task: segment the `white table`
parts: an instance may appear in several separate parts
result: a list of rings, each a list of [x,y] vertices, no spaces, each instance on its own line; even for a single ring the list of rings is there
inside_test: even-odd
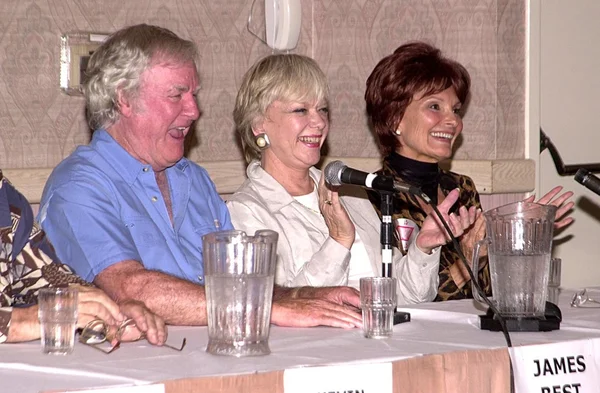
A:
[[[385,340],[364,339],[360,330],[346,330],[330,328],[314,328],[300,329],[272,327],[270,339],[272,354],[263,357],[237,358],[214,356],[206,353],[207,331],[206,327],[170,327],[168,340],[176,345],[187,337],[187,346],[182,353],[165,348],[154,347],[145,342],[125,343],[114,353],[107,355],[79,343],[72,355],[61,357],[41,354],[39,342],[0,345],[0,393],[31,393],[44,391],[63,391],[87,388],[142,384],[191,378],[238,375],[248,374],[243,386],[254,384],[252,374],[282,370],[287,368],[331,364],[395,361],[406,359],[417,359],[424,355],[447,354],[459,351],[487,350],[506,346],[502,333],[483,331],[478,328],[478,316],[485,310],[471,300],[422,304],[402,309],[411,313],[412,322],[395,326],[393,338]],[[510,333],[514,345],[534,344],[594,338],[600,338],[600,309],[575,309],[568,306],[572,291],[563,291],[560,302],[563,318],[560,331],[536,333]],[[166,392],[192,391],[189,387],[194,381],[188,381],[186,391],[171,386]],[[281,386],[275,386],[272,391],[282,391]],[[600,298],[599,290],[590,292]]]

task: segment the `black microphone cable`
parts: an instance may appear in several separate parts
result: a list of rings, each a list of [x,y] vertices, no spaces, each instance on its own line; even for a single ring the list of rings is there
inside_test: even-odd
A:
[[[479,284],[478,280],[468,263],[456,237],[453,234],[446,221],[435,205],[422,198],[427,203],[431,206],[450,238],[454,247],[459,255],[461,261],[466,269],[477,292],[494,314],[500,325],[506,342],[508,347],[512,347],[512,343],[506,323],[505,319],[501,315],[496,307],[487,297]],[[514,393],[514,373],[512,363],[509,355],[510,390],[511,393]]]

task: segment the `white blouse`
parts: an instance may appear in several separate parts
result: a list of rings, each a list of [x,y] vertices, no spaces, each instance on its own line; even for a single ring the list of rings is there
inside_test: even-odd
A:
[[[356,229],[355,243],[350,251],[330,237],[323,218],[320,214],[315,194],[313,200],[305,205],[293,197],[270,175],[260,166],[260,162],[254,161],[248,165],[247,172],[248,179],[227,201],[233,226],[250,234],[260,229],[270,229],[279,233],[275,282],[279,285],[290,287],[309,286],[333,286],[348,285],[357,286],[360,276],[380,276],[381,272],[380,220],[362,189],[355,190],[360,196],[342,195],[340,199]],[[422,253],[413,243],[404,257],[396,249],[393,260],[393,272],[398,281],[397,290],[398,304],[409,304],[434,300],[437,293],[439,262],[439,247],[431,254]],[[317,184],[322,173],[317,168],[310,168],[310,176]]]
[[[377,274],[373,269],[363,241],[361,239],[358,231],[355,232],[355,239],[350,250],[350,255],[348,278],[347,285],[359,289],[359,282],[361,277],[372,277]],[[328,236],[329,230],[320,212],[319,207],[318,192],[315,184],[314,190],[310,193],[306,195],[293,197],[300,204],[318,216],[322,224],[319,227],[323,235],[323,239],[314,245],[316,238],[311,238],[312,248],[318,250]]]

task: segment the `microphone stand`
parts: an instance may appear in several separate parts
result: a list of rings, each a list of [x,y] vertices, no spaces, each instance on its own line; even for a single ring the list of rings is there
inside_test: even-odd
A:
[[[393,237],[392,208],[393,210],[393,194],[389,192],[380,191],[381,203],[380,207],[381,211],[381,230],[380,237],[382,257],[382,277],[393,277],[392,273],[393,259],[392,247]]]
[[[394,231],[392,218],[393,204],[393,193],[390,192],[380,191],[381,202],[380,206],[381,214],[381,226],[380,237],[382,257],[382,277],[393,277],[393,253],[392,249],[393,245],[393,235]],[[393,320],[394,325],[410,321],[410,313],[395,310]]]

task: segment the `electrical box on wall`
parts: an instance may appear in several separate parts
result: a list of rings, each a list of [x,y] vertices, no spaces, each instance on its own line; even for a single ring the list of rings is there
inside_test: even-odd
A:
[[[272,48],[278,50],[290,50],[295,48],[298,42],[301,28],[301,4],[300,0],[265,0],[265,16],[266,38],[267,45]]]
[[[70,95],[82,95],[82,85],[85,80],[85,72],[89,58],[92,54],[108,36],[108,34],[102,33],[81,32],[65,33],[61,38],[60,67],[60,88],[66,93]]]

